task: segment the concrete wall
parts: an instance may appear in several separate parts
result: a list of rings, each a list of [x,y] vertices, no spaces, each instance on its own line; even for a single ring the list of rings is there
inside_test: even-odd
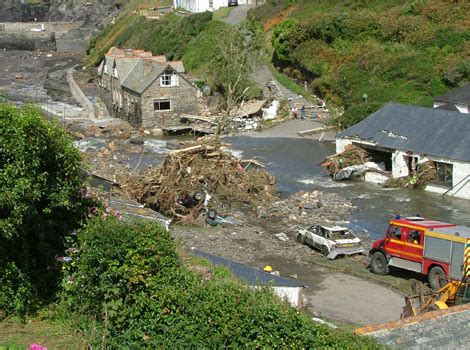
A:
[[[452,164],[453,166],[452,186],[456,186],[447,193],[447,195],[453,196],[465,199],[470,199],[470,162],[464,162],[440,158],[428,156],[421,159],[424,161],[431,160],[437,162]],[[426,190],[442,194],[448,191],[450,189],[445,187],[431,184],[426,187]]]
[[[72,29],[80,28],[83,22],[6,22],[4,23],[0,23],[0,48],[26,50],[57,50],[56,40],[60,39]]]
[[[341,153],[345,151],[346,146],[351,145],[352,145],[352,141],[348,139],[344,139],[338,138],[336,140],[336,153]]]

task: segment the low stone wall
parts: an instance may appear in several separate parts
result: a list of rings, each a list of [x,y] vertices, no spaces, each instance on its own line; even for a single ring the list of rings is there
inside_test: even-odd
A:
[[[87,114],[89,118],[93,119],[96,117],[95,113],[95,109],[93,103],[89,100],[75,81],[73,77],[73,68],[67,71],[67,80],[69,84],[72,95],[79,104],[85,109]]]
[[[31,51],[36,50],[43,50],[54,51],[57,49],[56,38],[61,38],[71,30],[81,28],[82,22],[28,22],[24,23],[8,22],[4,23],[0,23],[0,49],[15,50],[27,50]]]

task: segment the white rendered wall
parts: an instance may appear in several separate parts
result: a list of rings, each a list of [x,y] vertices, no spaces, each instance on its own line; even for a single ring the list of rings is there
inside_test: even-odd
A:
[[[292,306],[299,307],[300,301],[300,292],[302,288],[303,287],[280,287],[274,286],[273,288],[276,295],[280,298],[285,300],[289,302]]]
[[[406,158],[404,158],[408,155],[404,152],[398,150],[392,153],[392,176],[393,178],[397,178],[404,177],[409,175],[409,170],[406,162]]]
[[[344,139],[338,138],[336,140],[336,153],[340,153],[344,152],[347,145],[351,145],[352,143],[352,141],[348,139]]]

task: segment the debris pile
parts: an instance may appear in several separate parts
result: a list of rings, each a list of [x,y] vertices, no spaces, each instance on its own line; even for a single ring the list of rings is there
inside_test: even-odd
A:
[[[435,166],[432,161],[428,161],[420,164],[414,173],[408,176],[399,178],[389,178],[383,187],[394,188],[418,188],[420,189],[433,182],[437,180],[437,171]]]
[[[345,151],[339,154],[335,154],[326,158],[320,165],[326,168],[329,172],[330,176],[334,178],[337,173],[344,168],[351,166],[360,165],[364,164],[370,160],[370,157],[366,150],[352,145],[348,145],[345,150]]]
[[[255,159],[242,160],[223,150],[224,145],[217,138],[205,137],[195,142],[186,142],[182,144],[184,148],[178,149],[166,155],[164,161],[156,167],[150,168],[146,171],[130,178],[121,186],[127,195],[163,214],[177,219],[184,224],[202,225],[206,222],[220,222],[216,210],[240,204],[248,204],[252,205],[263,201],[267,201],[275,195],[275,178],[263,170],[264,165]]]
[[[273,225],[273,231],[278,226],[279,222],[288,223],[290,233],[296,233],[299,228],[305,228],[314,224],[338,224],[346,221],[349,217],[351,211],[354,207],[348,200],[336,194],[322,192],[318,190],[308,192],[297,192],[284,199],[269,203],[265,203],[257,207],[257,218],[262,220],[264,225]]]

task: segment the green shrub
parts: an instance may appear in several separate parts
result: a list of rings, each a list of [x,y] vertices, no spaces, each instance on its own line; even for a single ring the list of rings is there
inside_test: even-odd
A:
[[[0,308],[7,312],[24,313],[32,307],[15,306],[11,309],[5,302],[14,295],[15,303],[27,305],[29,299],[46,301],[54,295],[60,276],[55,257],[62,254],[64,249],[64,237],[74,228],[78,226],[80,221],[87,214],[88,200],[83,199],[81,194],[83,183],[80,173],[80,154],[72,145],[72,141],[61,127],[43,119],[40,110],[29,106],[20,109],[6,104],[0,104],[0,271],[5,271],[1,285],[9,288],[0,288]]]
[[[285,303],[278,300],[269,288],[251,289],[232,279],[228,272],[219,267],[209,270],[210,279],[205,278],[185,267],[180,261],[170,234],[155,223],[139,221],[125,222],[112,218],[95,218],[76,234],[77,239],[69,251],[71,259],[65,264],[64,289],[62,296],[62,304],[69,313],[69,317],[77,322],[94,347],[107,348],[217,348],[225,347],[240,348],[307,348],[324,347],[347,348],[379,348],[374,342],[366,338],[356,338],[311,322],[307,317]]]

